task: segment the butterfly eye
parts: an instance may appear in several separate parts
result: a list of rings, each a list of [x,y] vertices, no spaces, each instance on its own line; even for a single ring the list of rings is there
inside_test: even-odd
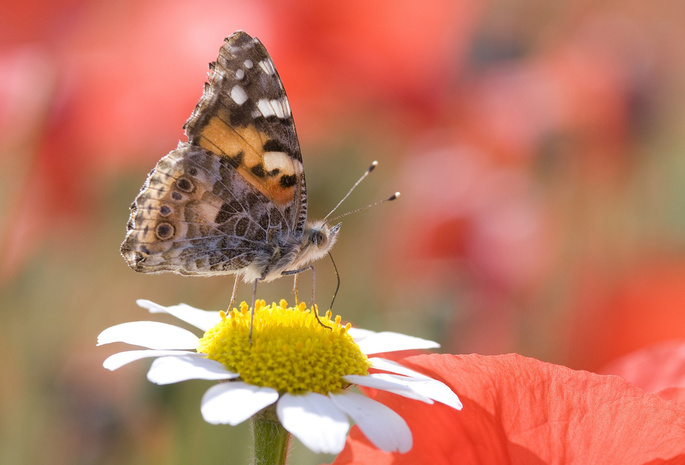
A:
[[[312,243],[319,247],[323,246],[326,242],[327,239],[325,234],[320,230],[313,230],[312,234],[310,239]]]

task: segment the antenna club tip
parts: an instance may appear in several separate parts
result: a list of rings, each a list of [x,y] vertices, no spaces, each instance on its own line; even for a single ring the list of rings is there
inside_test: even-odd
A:
[[[377,161],[373,161],[369,168],[367,170],[367,174],[374,170],[378,164],[378,162]]]
[[[396,192],[390,197],[386,200],[391,201],[397,199],[400,195],[400,191]]]

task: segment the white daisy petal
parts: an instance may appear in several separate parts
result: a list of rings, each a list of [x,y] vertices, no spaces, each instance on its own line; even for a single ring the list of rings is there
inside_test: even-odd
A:
[[[362,340],[373,335],[377,333],[370,330],[363,329],[361,328],[351,327],[347,332],[357,343]]]
[[[432,379],[432,378],[410,369],[394,361],[382,358],[376,357],[372,357],[368,359],[372,364],[372,368],[412,377],[416,378],[427,379]]]
[[[102,364],[105,368],[113,371],[131,362],[145,358],[177,355],[196,354],[196,352],[167,350],[132,350],[114,354],[108,357]]]
[[[196,354],[195,356],[191,355],[161,357],[154,361],[147,375],[148,380],[157,384],[167,384],[179,382],[191,379],[220,380],[231,379],[239,377],[239,374],[230,372],[219,362],[205,358],[203,354]]]
[[[367,355],[377,353],[405,350],[425,349],[436,348],[440,345],[433,341],[393,332],[378,332],[359,339],[355,339],[361,350]]]
[[[277,415],[284,428],[296,437],[307,447],[315,453],[324,453],[337,454],[343,449],[349,426],[349,422],[345,416],[330,398],[316,393],[309,393],[302,395],[292,395],[285,393],[277,403]]]
[[[148,300],[140,299],[135,302],[140,306],[147,309],[152,313],[167,313],[204,331],[210,329],[221,321],[220,313],[217,311],[207,311],[195,308],[186,304],[180,304],[168,307],[160,305]]]
[[[409,398],[421,401],[425,403],[432,404],[433,402],[431,399],[413,390],[405,383],[401,383],[381,377],[382,374],[371,374],[366,376],[358,375],[349,375],[343,376],[343,379],[351,383],[361,386],[382,390],[403,396]]]
[[[457,395],[445,384],[437,380],[425,377],[417,378],[381,373],[376,373],[368,376],[387,382],[396,383],[405,386],[421,396],[437,401],[461,411],[462,404]]]
[[[138,321],[136,322],[128,322],[113,326],[102,331],[98,337],[98,345],[106,344],[116,342],[122,342],[152,349],[196,349],[199,342],[199,338],[189,331],[179,327],[163,323],[151,321]]]
[[[386,406],[363,395],[352,392],[346,392],[342,394],[329,394],[329,396],[340,409],[351,417],[363,433],[375,446],[384,451],[406,453],[411,449],[413,441],[411,431],[402,417],[391,409]]]
[[[421,379],[409,378],[398,376],[394,376],[395,379],[405,378],[404,381],[416,392],[429,398],[444,404],[457,410],[461,410],[463,406],[457,395],[445,384],[435,379]]]
[[[277,401],[279,397],[278,392],[272,388],[256,386],[237,381],[222,383],[214,386],[207,390],[202,399],[201,412],[204,420],[211,424],[229,424],[234,426],[248,419],[261,410]]]

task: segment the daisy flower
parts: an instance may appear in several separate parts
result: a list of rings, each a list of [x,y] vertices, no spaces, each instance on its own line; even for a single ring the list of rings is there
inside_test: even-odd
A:
[[[121,341],[145,348],[117,353],[105,359],[104,367],[111,370],[144,358],[155,358],[147,376],[152,383],[167,384],[193,379],[223,381],[207,389],[201,401],[201,414],[208,423],[236,425],[250,418],[259,418],[283,428],[314,452],[338,454],[343,448],[352,420],[375,447],[384,451],[405,453],[412,448],[412,434],[404,419],[385,405],[349,388],[359,386],[385,391],[428,404],[439,402],[458,410],[463,406],[456,394],[443,383],[389,360],[367,355],[403,350],[438,348],[435,342],[392,332],[376,332],[343,326],[338,315],[332,321],[330,312],[320,318],[327,328],[317,322],[314,314],[302,304],[289,308],[285,301],[267,307],[263,301],[256,302],[251,343],[249,339],[250,312],[246,303],[228,313],[199,310],[184,304],[166,307],[141,299],[137,304],[153,313],[167,313],[205,332],[201,338],[184,328],[154,321],[128,322],[108,328],[98,336],[98,345]]]

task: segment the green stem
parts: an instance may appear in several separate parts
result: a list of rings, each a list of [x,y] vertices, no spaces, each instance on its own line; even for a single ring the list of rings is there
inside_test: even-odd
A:
[[[275,415],[258,414],[251,419],[254,447],[254,465],[286,465],[289,446],[291,436],[282,426]]]

